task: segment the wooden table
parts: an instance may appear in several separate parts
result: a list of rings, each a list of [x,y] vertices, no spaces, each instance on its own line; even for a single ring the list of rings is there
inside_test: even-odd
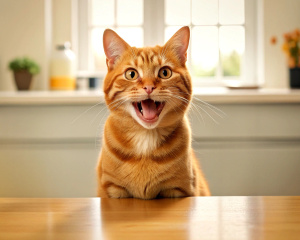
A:
[[[53,239],[57,240],[122,239],[139,239],[143,240],[150,239],[231,239],[256,239],[285,239],[289,240],[300,239],[300,197],[196,197],[192,198],[147,200],[131,199],[101,199],[97,198],[65,199],[24,199],[20,198],[8,199],[0,199],[0,240],[18,239],[35,240]]]

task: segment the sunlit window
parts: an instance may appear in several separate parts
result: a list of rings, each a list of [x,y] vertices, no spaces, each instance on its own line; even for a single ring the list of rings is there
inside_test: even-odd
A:
[[[109,1],[105,0],[92,0],[90,6],[90,19],[89,23],[90,45],[90,68],[98,70],[106,70],[106,60],[103,48],[103,43],[102,41],[103,33],[106,28],[110,28],[114,30],[127,42],[132,46],[141,47],[143,46],[143,35],[144,37],[143,27],[144,19],[143,0],[113,0]]]
[[[245,31],[244,0],[165,0],[165,23],[166,27],[165,34],[165,39],[168,39],[175,32],[179,25],[187,25],[191,26],[191,39],[189,65],[192,71],[192,75],[201,78],[222,79],[227,77],[238,78],[242,76],[242,61],[244,56],[245,44]]]
[[[106,69],[102,38],[104,29],[109,28],[113,29],[132,46],[143,47],[145,42],[152,43],[158,39],[163,40],[154,44],[162,44],[163,41],[167,41],[180,27],[186,25],[190,26],[191,32],[191,39],[188,51],[188,66],[195,82],[219,82],[225,79],[233,79],[242,80],[245,75],[245,69],[252,64],[244,65],[254,60],[247,60],[247,53],[246,43],[247,39],[246,24],[248,29],[250,25],[246,23],[246,5],[253,0],[143,0],[89,0],[88,27],[88,55],[87,59],[89,69],[102,71]],[[152,16],[158,8],[165,9],[159,14]],[[155,26],[154,30],[147,34],[148,26]]]

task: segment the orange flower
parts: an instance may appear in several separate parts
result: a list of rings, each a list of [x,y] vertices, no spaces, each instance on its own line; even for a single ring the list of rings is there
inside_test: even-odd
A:
[[[288,43],[284,43],[282,46],[282,50],[287,54],[289,53],[289,47]]]
[[[275,36],[273,36],[270,40],[270,41],[272,45],[276,45],[277,41],[277,37]]]
[[[288,66],[291,68],[300,67],[300,29],[295,29],[294,31],[287,33],[286,32],[283,36],[284,38],[284,42],[282,46],[282,49],[285,54],[287,58]]]
[[[284,36],[285,41],[287,42],[291,39],[291,35],[289,33],[285,33]]]

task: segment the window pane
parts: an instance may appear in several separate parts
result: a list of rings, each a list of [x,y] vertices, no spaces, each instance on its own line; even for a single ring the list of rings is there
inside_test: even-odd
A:
[[[106,28],[95,28],[91,30],[90,59],[92,59],[92,61],[90,65],[90,69],[102,70],[106,70],[107,69],[106,64],[106,58],[103,47],[103,33],[105,29]],[[142,28],[117,28],[119,29],[115,30],[126,42],[132,46],[141,47],[143,46],[143,32]]]
[[[220,23],[223,24],[244,24],[244,0],[219,0],[219,15]]]
[[[143,0],[118,0],[117,3],[117,24],[121,26],[127,25],[142,25],[143,23],[143,11],[144,13],[143,6]]]
[[[201,77],[207,76],[207,77],[211,76],[211,77],[216,75],[216,71],[218,62],[218,31],[217,27],[196,27],[192,29],[192,36],[191,40],[192,48],[191,56],[192,60],[192,70],[194,75]]]
[[[114,23],[114,1],[100,0],[92,0],[91,7],[92,19],[92,25],[113,25]]]
[[[120,35],[120,37],[124,39],[129,45],[136,47],[143,47],[143,41],[144,43],[143,34],[143,28],[139,27],[131,27],[127,28],[117,28],[116,32]]]
[[[164,40],[165,38],[164,42],[166,43],[181,27],[182,26],[173,26],[171,27],[166,27],[165,30],[165,36]]]
[[[93,69],[102,70],[106,70],[106,58],[103,47],[103,33],[105,29],[106,28],[93,28],[95,29],[91,30],[91,47],[90,51],[92,62],[90,68]]]
[[[218,23],[218,0],[192,0],[192,20],[193,24],[198,25],[213,25]]]
[[[184,0],[165,0],[165,23],[168,25],[189,25],[190,23],[190,1]]]
[[[220,49],[221,61],[223,76],[241,76],[241,60],[244,53],[245,47],[245,32],[244,27],[240,27],[236,26],[228,27],[220,27]]]

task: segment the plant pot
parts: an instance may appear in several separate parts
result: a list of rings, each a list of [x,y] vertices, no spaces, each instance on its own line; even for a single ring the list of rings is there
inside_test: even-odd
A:
[[[290,70],[289,68],[290,80],[290,87],[293,88],[300,88],[300,68],[291,68]]]
[[[31,87],[30,86],[32,78],[32,74],[31,74],[26,70],[22,70],[18,71],[15,71],[14,74],[15,82],[18,90],[27,90]]]

